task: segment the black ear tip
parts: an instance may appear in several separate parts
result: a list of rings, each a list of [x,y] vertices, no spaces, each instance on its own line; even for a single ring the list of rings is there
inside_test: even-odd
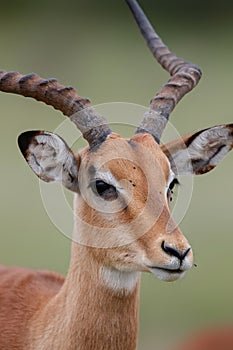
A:
[[[18,137],[18,145],[21,151],[24,156],[25,157],[26,157],[28,148],[31,142],[33,142],[33,138],[41,133],[41,131],[37,130],[31,130],[33,131],[28,131],[21,133]]]

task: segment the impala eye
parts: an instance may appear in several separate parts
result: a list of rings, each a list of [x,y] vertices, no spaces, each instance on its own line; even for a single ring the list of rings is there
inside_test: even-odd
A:
[[[101,180],[96,180],[91,183],[90,186],[93,192],[97,195],[98,195],[104,199],[110,201],[115,199],[119,196],[118,195],[116,188],[114,186],[107,183]]]
[[[167,192],[167,197],[169,202],[171,202],[173,198],[172,199],[172,194],[173,196],[175,186],[180,184],[177,178],[174,178],[170,184],[169,185]]]

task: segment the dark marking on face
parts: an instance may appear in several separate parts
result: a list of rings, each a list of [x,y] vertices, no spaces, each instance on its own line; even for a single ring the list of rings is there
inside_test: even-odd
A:
[[[128,181],[132,184],[133,188],[134,187],[137,185],[131,180]]]
[[[96,172],[96,170],[94,166],[92,165],[91,165],[88,170],[88,172],[90,176],[90,177],[94,177],[94,176]]]
[[[136,148],[137,146],[137,142],[131,139],[129,141],[128,139],[128,143],[132,148]]]

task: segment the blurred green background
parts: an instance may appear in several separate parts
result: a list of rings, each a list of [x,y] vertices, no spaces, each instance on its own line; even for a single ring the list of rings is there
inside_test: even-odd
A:
[[[0,1],[0,40],[1,48],[0,69],[16,70],[22,73],[36,72],[43,77],[56,77],[61,83],[74,86],[82,96],[89,96],[94,104],[119,101],[136,103],[147,106],[152,96],[168,78],[167,74],[156,64],[139,33],[128,9],[123,0],[88,1],[84,0],[50,1]],[[192,201],[181,227],[192,245],[198,267],[189,272],[183,280],[175,283],[160,282],[150,275],[144,275],[142,280],[141,297],[139,350],[149,350],[170,348],[171,344],[205,326],[215,324],[233,323],[233,277],[232,273],[233,259],[233,205],[233,154],[230,154],[214,172],[195,178]],[[42,104],[21,97],[0,93],[1,132],[0,136],[1,168],[1,227],[0,260],[2,264],[19,265],[35,268],[44,268],[66,273],[68,269],[70,241],[57,231],[49,219],[43,207],[39,191],[38,180],[29,169],[19,153],[16,142],[18,134],[27,129],[40,129],[53,130],[65,119],[60,113]],[[177,106],[171,120],[181,135],[217,124],[233,122],[232,100],[233,60],[233,4],[226,0],[220,2],[204,1],[184,1],[168,2],[141,0],[142,5],[165,42],[179,55],[199,65],[203,71],[203,77],[199,86]],[[126,120],[132,123],[137,122],[138,120]]]

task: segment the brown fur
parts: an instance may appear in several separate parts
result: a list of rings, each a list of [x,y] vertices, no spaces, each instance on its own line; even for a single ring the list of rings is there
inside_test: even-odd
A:
[[[167,191],[170,169],[167,152],[175,152],[192,139],[192,135],[170,144],[161,148],[149,134],[137,134],[130,141],[113,134],[97,149],[93,150],[86,148],[75,155],[79,176],[77,180],[79,185],[74,202],[74,229],[70,267],[66,279],[52,272],[30,270],[19,268],[0,268],[0,349],[8,350],[90,350],[103,349],[119,350],[123,349],[135,350],[137,342],[140,272],[154,271],[154,267],[171,267],[174,256],[171,249],[166,251],[164,243],[174,251],[187,252],[186,269],[192,266],[193,254],[186,239],[171,217],[168,204]],[[112,177],[124,195],[122,194],[113,201],[103,201],[91,191],[90,184],[98,171]],[[108,211],[96,208],[101,203],[107,206]]]
[[[208,329],[204,330],[198,334],[192,335],[192,337],[178,346],[176,350],[233,350],[233,328],[228,326],[229,327],[225,327],[221,326],[212,329]]]
[[[74,238],[78,243],[73,242],[70,266],[66,279],[54,273],[15,268],[1,268],[0,273],[0,348],[20,350],[97,350],[105,349],[118,350],[123,349],[136,350],[138,327],[139,284],[139,276],[132,290],[111,288],[101,275],[101,268],[105,267],[117,271],[149,271],[147,263],[153,266],[169,262],[171,257],[160,248],[163,240],[183,251],[189,244],[179,229],[171,219],[165,191],[169,175],[169,164],[167,158],[149,134],[133,136],[134,147],[126,140],[116,136],[110,136],[97,151],[91,152],[86,148],[76,156],[80,170],[87,174],[91,164],[96,170],[100,167],[113,175],[131,197],[127,205],[120,201],[117,213],[104,215],[88,205],[81,192],[75,195],[75,217]],[[123,239],[122,244],[114,245],[114,238],[110,239],[112,228],[127,224],[127,231],[120,230],[117,236]],[[93,246],[80,245],[84,239]],[[99,246],[95,248],[95,239],[100,237]],[[94,240],[87,241],[93,233],[95,233]],[[87,175],[85,175],[83,185],[85,190]],[[144,231],[144,227],[147,222],[151,225]],[[102,234],[102,228],[107,228],[107,233]],[[189,257],[192,262],[192,253],[190,249]],[[133,222],[138,218],[137,225]],[[105,243],[110,245],[104,247]]]

